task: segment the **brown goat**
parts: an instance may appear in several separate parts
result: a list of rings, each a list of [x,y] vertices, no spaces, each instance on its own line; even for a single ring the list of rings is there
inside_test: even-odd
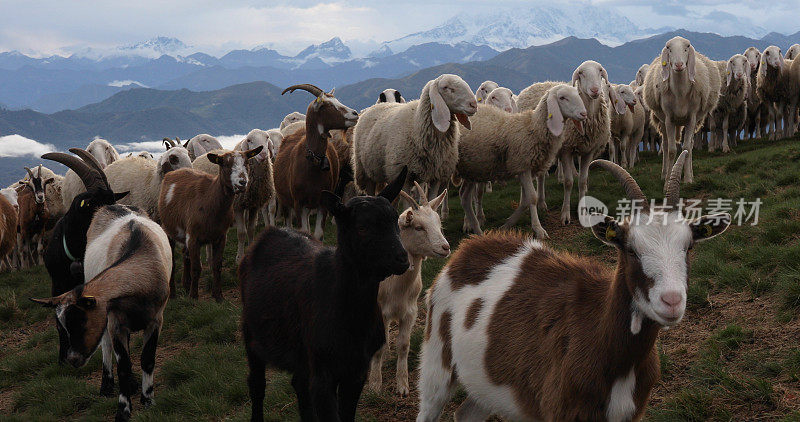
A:
[[[36,176],[29,168],[25,167],[30,177],[17,189],[19,209],[17,224],[17,245],[20,258],[20,267],[35,265],[40,262],[44,248],[43,242],[44,234],[49,217],[45,199],[46,186],[54,181],[53,177],[43,181],[41,177],[41,165]]]
[[[282,93],[292,92],[298,88],[307,91],[318,97],[308,105],[305,123],[305,131],[290,135],[285,139],[275,160],[275,185],[278,201],[282,208],[291,208],[292,212],[299,216],[301,229],[310,232],[309,217],[311,210],[318,210],[314,236],[318,239],[322,238],[327,211],[320,205],[320,197],[323,190],[334,191],[338,181],[339,171],[339,158],[334,146],[328,143],[330,136],[330,130],[346,129],[355,125],[359,114],[354,110],[344,105],[333,96],[333,91],[327,93],[309,83],[287,87]],[[292,224],[290,215],[286,225]]]
[[[233,202],[235,193],[244,192],[248,183],[247,160],[259,154],[264,147],[260,146],[250,150],[207,154],[208,159],[220,167],[218,175],[214,176],[189,168],[180,169],[169,173],[164,177],[159,196],[159,212],[161,223],[173,246],[177,240],[184,244],[183,273],[182,283],[192,298],[198,298],[198,285],[201,271],[200,250],[202,245],[210,244],[212,248],[211,264],[213,276],[212,296],[218,301],[222,301],[221,282],[221,267],[227,231],[233,221]],[[175,295],[174,272],[170,280],[171,295]]]

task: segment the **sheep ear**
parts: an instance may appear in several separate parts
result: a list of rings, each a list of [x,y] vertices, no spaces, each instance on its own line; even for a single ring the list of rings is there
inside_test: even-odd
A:
[[[748,81],[749,82],[751,75],[751,67],[748,60],[746,59],[745,67],[745,71],[746,77]]]
[[[689,80],[692,82],[695,82],[696,60],[696,55],[694,47],[690,45],[689,47],[689,51],[687,63],[687,68]]]
[[[551,91],[548,95],[546,100],[547,120],[546,124],[548,129],[556,138],[562,134],[564,127],[564,121],[558,101],[557,95],[555,91]]]
[[[575,87],[577,82],[579,81],[579,70],[580,69],[576,68],[573,73],[571,83],[572,86]]]
[[[730,60],[727,62],[726,69],[727,79],[726,86],[730,86],[730,85],[732,78],[732,63]]]
[[[661,69],[662,81],[666,81],[669,77],[670,72],[669,63],[669,53],[666,46],[662,48],[661,59]]]
[[[600,73],[602,78],[604,78],[607,83],[610,83],[608,76],[608,74],[604,67],[601,66],[600,69]]]
[[[432,81],[428,87],[428,91],[431,109],[431,115],[433,123],[436,129],[441,132],[446,132],[450,125],[450,111],[439,91],[438,79],[433,81]]]
[[[442,204],[447,197],[447,193],[448,191],[446,188],[442,193],[431,201],[430,202],[430,206],[432,210],[436,211]]]
[[[610,100],[613,104],[615,111],[620,115],[624,115],[626,112],[627,105],[620,97],[616,89],[608,84],[608,87]]]

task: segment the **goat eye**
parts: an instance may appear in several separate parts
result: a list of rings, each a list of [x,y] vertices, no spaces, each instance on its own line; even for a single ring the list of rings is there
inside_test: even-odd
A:
[[[559,99],[563,101],[567,99],[563,96],[562,95]]]
[[[416,226],[415,229],[417,231],[423,231],[424,229],[424,227],[422,226]]]

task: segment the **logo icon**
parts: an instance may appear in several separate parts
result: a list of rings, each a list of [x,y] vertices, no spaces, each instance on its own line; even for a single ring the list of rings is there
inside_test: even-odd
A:
[[[603,221],[604,216],[608,214],[608,207],[603,202],[596,198],[588,195],[586,195],[578,202],[578,215],[580,224],[584,227],[591,227]]]

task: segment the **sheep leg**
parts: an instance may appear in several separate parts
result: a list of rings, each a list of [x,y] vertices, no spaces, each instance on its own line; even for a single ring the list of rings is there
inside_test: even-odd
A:
[[[484,422],[492,413],[483,408],[479,403],[468,396],[457,409],[454,416],[454,420],[461,422]]]
[[[613,135],[612,137],[608,142],[609,160],[618,165],[619,161],[617,157],[617,155],[615,141]]]
[[[310,232],[310,221],[309,223],[310,214],[311,210],[307,208],[303,207],[302,206],[300,213],[301,213],[300,218],[300,229],[303,231],[311,233]]]
[[[318,208],[317,212],[315,224],[314,237],[319,240],[322,240],[324,233],[324,223],[327,217],[327,215],[324,208]]]
[[[629,136],[623,135],[620,141],[620,150],[619,152],[620,158],[619,162],[622,167],[628,168],[629,164],[628,160],[627,147],[629,140]]]
[[[202,268],[200,261],[200,250],[201,246],[196,239],[190,239],[187,243],[188,257],[190,272],[189,280],[190,280],[189,296],[194,299],[198,299],[199,295],[198,288]],[[187,263],[185,257],[184,261],[185,269]],[[186,271],[184,271],[185,275]]]
[[[142,349],[140,362],[142,373],[141,398],[141,403],[144,407],[148,407],[154,404],[153,395],[153,376],[155,364],[157,343],[162,323],[161,315],[151,323],[143,333],[143,340],[144,344]]]
[[[684,149],[688,151],[686,162],[684,168],[684,183],[692,183],[693,181],[692,157],[693,153],[693,140],[691,136],[687,136],[688,140],[688,144],[684,145]],[[687,134],[692,134],[696,127],[696,121],[694,116],[690,116],[688,123],[684,128]]]
[[[539,209],[543,211],[547,211],[547,206],[545,198],[545,178],[546,172],[537,176],[537,189],[538,199],[537,204]]]
[[[727,112],[723,118],[722,127],[723,136],[722,147],[722,153],[730,153],[729,140],[729,116]]]
[[[255,209],[247,211],[247,218],[246,222],[247,224],[246,228],[247,228],[248,241],[248,245],[252,243],[255,235],[256,227],[258,220],[258,209]]]
[[[780,105],[777,103],[772,103],[773,111],[773,131],[771,136],[771,140],[777,140],[779,137],[779,127],[780,127],[779,123],[781,116]]]
[[[520,174],[520,183],[524,190],[525,196],[524,194],[531,216],[531,225],[537,239],[546,239],[550,237],[548,235],[541,225],[538,215],[537,203],[538,201],[537,193],[533,183],[533,178],[530,170]],[[522,203],[520,203],[520,208],[522,208]]]
[[[464,220],[463,231],[467,233],[483,234],[472,206],[473,200],[473,194],[476,188],[475,183],[464,180],[462,183],[460,199],[462,207],[464,211]]]
[[[247,243],[247,239],[248,235],[245,221],[247,210],[234,210],[234,217],[237,234],[237,249],[236,262],[238,263],[244,255],[244,251]],[[207,255],[206,257],[209,262],[211,261],[209,252],[207,247]]]
[[[579,187],[579,202],[585,196],[588,190],[588,179],[589,167],[593,158],[593,154],[591,152],[586,154],[582,154],[580,157]]]
[[[666,135],[662,140],[662,172],[661,179],[665,181],[672,164],[672,156],[675,150],[676,125],[672,124],[671,119],[667,116],[665,123],[665,129]]]
[[[410,346],[410,339],[414,323],[417,313],[417,308],[415,304],[408,311],[404,317],[399,320],[398,335],[395,344],[397,355],[396,380],[397,388],[397,392],[400,396],[405,397],[409,395],[408,368],[408,358]]]
[[[386,340],[380,348],[374,355],[370,363],[370,367],[368,381],[368,389],[371,391],[376,393],[380,392],[382,381],[382,366],[386,351],[388,348],[389,338],[389,321],[385,320],[384,326],[385,330],[385,338]]]
[[[560,183],[564,183],[564,177],[563,168],[562,164],[560,160],[558,160],[556,172],[557,177],[557,181]]]
[[[287,228],[292,228],[293,226],[293,222],[295,218],[295,210],[292,208],[288,208],[287,216],[284,221],[284,227]]]
[[[564,180],[563,184],[564,190],[564,195],[560,219],[563,225],[568,225],[570,222],[570,203],[571,193],[574,181],[573,172],[573,159],[571,153],[562,151],[559,159],[563,167],[564,175]]]
[[[211,267],[213,276],[212,295],[217,302],[221,302],[223,298],[221,287],[221,273],[226,235],[223,235],[222,238],[213,243],[212,248],[212,252]]]
[[[483,196],[487,190],[487,186],[491,186],[487,183],[481,183],[476,187],[474,200],[475,209],[477,216],[477,221],[482,225],[486,223],[486,219],[482,203]]]
[[[113,360],[113,348],[112,339],[110,333],[106,329],[101,340],[102,362],[102,375],[100,391],[100,395],[106,397],[112,397],[114,392]]]

